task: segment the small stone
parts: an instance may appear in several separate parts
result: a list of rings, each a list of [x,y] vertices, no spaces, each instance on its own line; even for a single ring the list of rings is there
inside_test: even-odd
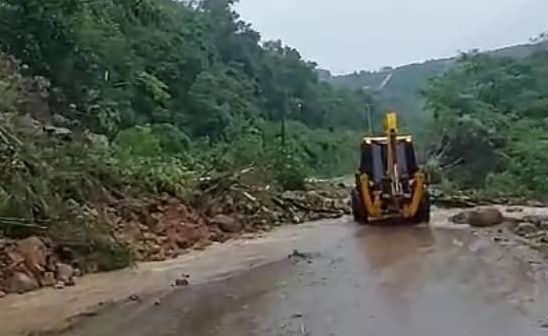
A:
[[[131,301],[137,302],[141,302],[142,300],[140,296],[135,294],[131,295],[127,298]]]
[[[523,208],[519,207],[509,207],[506,211],[510,213],[523,212],[524,210]]]
[[[300,312],[297,312],[295,313],[290,317],[295,318],[302,318],[303,316],[304,315]]]
[[[540,327],[546,329],[548,328],[548,322],[541,324]]]
[[[499,242],[503,240],[502,239],[501,237],[493,237],[493,241],[495,242]]]
[[[65,283],[60,281],[58,282],[54,285],[55,290],[56,289],[64,289],[65,287]]]
[[[175,286],[187,286],[189,285],[189,281],[186,279],[176,279],[175,282]]]
[[[157,306],[161,304],[161,300],[159,299],[158,299],[154,301],[154,305]]]
[[[463,211],[449,218],[449,221],[456,224],[467,224],[469,221],[469,211]]]
[[[0,299],[5,297],[7,294],[5,292],[1,291],[0,292]]]

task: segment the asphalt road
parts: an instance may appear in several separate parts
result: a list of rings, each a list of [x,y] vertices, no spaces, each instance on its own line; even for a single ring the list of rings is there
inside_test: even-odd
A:
[[[469,230],[434,229],[427,227],[371,228],[348,223],[333,230],[348,230],[346,235],[334,235],[331,244],[318,243],[330,239],[329,234],[307,241],[296,254],[283,260],[235,274],[224,280],[193,286],[181,287],[160,298],[150,296],[123,302],[107,308],[98,315],[84,318],[61,335],[68,336],[150,336],[187,335],[244,336],[251,335],[285,336],[294,335],[389,336],[404,335],[409,336],[442,335],[446,336],[479,335],[509,336],[548,335],[548,329],[541,328],[543,312],[548,317],[548,298],[545,294],[546,285],[532,276],[531,265],[509,255],[507,249],[492,242],[472,235]]]

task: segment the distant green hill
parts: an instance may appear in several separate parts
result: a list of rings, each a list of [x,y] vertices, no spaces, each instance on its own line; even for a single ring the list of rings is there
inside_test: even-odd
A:
[[[328,71],[322,70],[319,77],[336,85],[375,92],[379,112],[388,109],[396,109],[402,116],[404,127],[415,129],[424,125],[423,121],[428,120],[430,116],[423,108],[423,103],[418,92],[426,85],[429,78],[441,75],[452,67],[457,58],[430,60],[420,63],[416,63],[394,68],[387,67],[375,72],[362,71],[340,76],[332,76]],[[513,46],[486,52],[495,56],[504,57],[522,58],[541,50],[548,50],[548,42],[543,42]]]

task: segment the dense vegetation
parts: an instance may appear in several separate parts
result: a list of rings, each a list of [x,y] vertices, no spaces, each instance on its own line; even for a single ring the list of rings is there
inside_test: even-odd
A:
[[[127,250],[112,240],[113,223],[131,215],[133,203],[146,208],[146,201],[167,194],[184,199],[198,176],[256,166],[274,188],[292,189],[301,187],[306,176],[339,175],[354,171],[357,146],[365,122],[364,107],[371,105],[370,96],[360,90],[335,87],[319,80],[315,64],[302,59],[298,51],[277,41],[261,41],[260,36],[232,10],[233,0],[178,1],[162,0],[0,0],[0,155],[2,159],[0,178],[0,236],[24,236],[44,230],[57,242],[66,242],[85,257],[106,260],[100,268],[106,269],[128,264]]]
[[[457,59],[453,58],[431,60],[421,63],[410,64],[395,68],[386,68],[374,72],[362,71],[340,76],[332,76],[327,73],[322,73],[322,78],[338,86],[356,89],[363,88],[374,95],[379,110],[392,109],[399,111],[402,115],[405,128],[420,135],[425,124],[432,120],[432,111],[426,108],[424,98],[420,95],[420,91],[427,86],[429,78],[441,76],[453,67]],[[519,45],[486,52],[487,55],[495,57],[509,57],[515,59],[523,59],[535,52],[545,50],[548,45],[545,41],[529,44]],[[383,81],[392,73],[391,79],[382,87]]]
[[[465,54],[461,56],[455,67],[442,77],[431,80],[424,93],[429,108],[434,114],[434,121],[429,131],[437,150],[432,157],[438,167],[445,167],[445,175],[459,187],[481,189],[489,194],[520,195],[530,195],[545,198],[548,191],[548,170],[546,164],[548,157],[548,140],[546,136],[548,109],[548,51],[540,51],[524,58],[495,57],[476,53]]]
[[[297,50],[283,45],[280,41],[260,43],[260,36],[231,9],[232,0],[213,0],[178,2],[167,0],[93,0],[89,1],[69,0],[26,1],[2,0],[0,4],[0,48],[25,64],[27,74],[45,76],[52,84],[49,104],[53,113],[61,115],[73,124],[107,136],[112,141],[122,141],[134,147],[152,141],[161,142],[161,147],[148,150],[147,155],[187,158],[198,146],[215,168],[252,164],[269,158],[266,154],[282,147],[316,174],[337,174],[347,171],[355,156],[339,158],[337,167],[333,165],[333,153],[340,152],[333,147],[344,148],[343,153],[350,154],[346,149],[354,139],[340,130],[360,131],[364,121],[363,106],[369,103],[369,96],[360,91],[334,87],[318,80],[314,63],[303,60]],[[290,120],[283,133],[281,129],[285,120]],[[142,154],[142,149],[131,154]]]

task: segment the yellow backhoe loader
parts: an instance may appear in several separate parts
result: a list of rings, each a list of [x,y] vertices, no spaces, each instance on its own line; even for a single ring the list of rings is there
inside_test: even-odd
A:
[[[356,221],[365,224],[400,224],[430,222],[430,202],[427,176],[418,165],[413,144],[413,138],[409,135],[398,135],[397,112],[387,112],[384,117],[384,136],[364,136],[361,145],[361,152],[360,165],[356,177],[356,184],[351,195],[353,214]]]

